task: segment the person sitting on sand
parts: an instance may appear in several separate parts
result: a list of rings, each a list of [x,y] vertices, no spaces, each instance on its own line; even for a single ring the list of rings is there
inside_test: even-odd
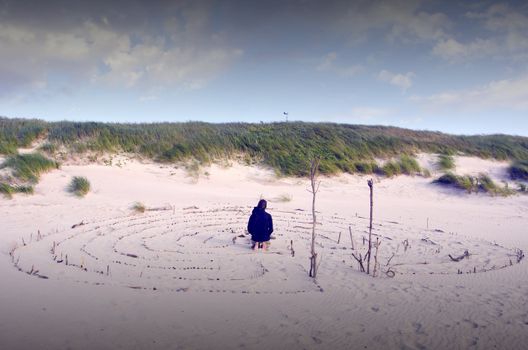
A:
[[[252,238],[252,249],[263,248],[268,249],[270,244],[269,240],[273,231],[273,227],[272,216],[265,211],[267,204],[266,200],[261,199],[258,204],[253,210],[248,222],[247,230],[251,234]]]

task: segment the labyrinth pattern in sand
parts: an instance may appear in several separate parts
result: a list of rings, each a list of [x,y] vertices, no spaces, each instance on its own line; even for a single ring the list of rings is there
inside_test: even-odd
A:
[[[183,292],[187,291],[264,294],[292,294],[323,291],[322,286],[307,276],[309,249],[311,234],[311,215],[301,209],[284,211],[272,208],[275,230],[270,252],[249,250],[250,240],[245,230],[251,207],[217,206],[209,208],[194,207],[87,221],[61,232],[56,232],[27,239],[10,253],[16,268],[31,275],[46,279],[66,280],[97,285],[115,285],[138,289]],[[396,275],[478,273],[510,266],[515,260],[515,251],[486,241],[472,239],[439,230],[414,229],[395,222],[386,221],[375,224],[373,234],[380,242],[378,254],[378,274],[383,278],[388,270],[394,271]],[[351,253],[365,250],[368,220],[361,217],[347,218],[319,213],[317,228],[317,248],[322,259],[320,274],[336,274],[353,276],[356,272],[356,263]],[[447,254],[458,255],[466,250],[470,252],[471,256],[456,263]]]

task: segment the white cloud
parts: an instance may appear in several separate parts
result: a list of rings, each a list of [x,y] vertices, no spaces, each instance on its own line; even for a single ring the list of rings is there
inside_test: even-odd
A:
[[[437,40],[446,37],[451,24],[449,18],[444,14],[435,12],[433,13],[421,10],[422,2],[417,0],[389,0],[391,1],[351,2],[344,2],[347,7],[337,17],[332,26],[341,32],[348,33],[350,42],[365,41],[369,33],[381,30],[385,32],[386,39],[393,42],[397,41],[404,42],[425,42]]]
[[[387,82],[392,85],[396,86],[405,91],[413,85],[412,80],[416,75],[412,72],[408,72],[404,74],[400,74],[389,72],[391,71],[383,70],[378,73],[378,79],[382,81]]]
[[[452,38],[441,40],[433,47],[433,54],[450,61],[456,61],[469,58],[476,56],[484,57],[496,53],[499,48],[497,44],[494,40],[486,39],[477,39],[472,42],[465,44],[459,42]]]
[[[462,42],[453,37],[444,38],[439,40],[432,50],[433,54],[450,61],[457,61],[475,58],[488,58],[490,57],[501,58],[507,57],[515,59],[524,59],[528,57],[528,16],[520,11],[515,10],[504,4],[491,5],[485,12],[468,12],[465,17],[475,20],[484,27],[480,31],[481,35],[488,35],[485,37],[481,37]]]
[[[523,78],[505,80],[493,81],[485,85],[469,89],[457,91],[449,91],[424,97],[416,96],[411,97],[411,100],[420,104],[429,109],[450,109],[455,108],[461,110],[483,110],[495,108],[524,111],[528,110],[528,77],[521,77]]]
[[[319,71],[325,72],[332,72],[343,77],[351,77],[356,75],[364,71],[364,67],[358,64],[352,65],[344,65],[336,63],[338,56],[336,52],[331,52],[323,57],[322,62],[315,68]]]
[[[143,35],[133,37],[134,33],[120,32],[106,25],[87,21],[71,28],[67,31],[34,28],[14,23],[0,23],[0,60],[3,64],[0,68],[0,94],[7,94],[17,89],[39,86],[45,86],[47,81],[56,74],[64,84],[73,85],[87,81],[97,84],[104,83],[122,87],[133,87],[141,84],[144,88],[180,85],[189,88],[198,88],[203,86],[217,74],[225,69],[238,57],[243,53],[240,49],[229,47],[223,43],[220,37],[211,34],[188,32],[189,28],[175,40],[162,33],[155,37]],[[193,22],[191,30],[199,25]],[[193,35],[198,38],[192,41]]]

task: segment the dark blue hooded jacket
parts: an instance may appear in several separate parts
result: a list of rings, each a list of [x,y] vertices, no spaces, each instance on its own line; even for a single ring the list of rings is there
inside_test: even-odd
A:
[[[256,242],[265,242],[270,240],[271,233],[273,232],[273,224],[271,215],[263,209],[258,207],[254,207],[248,223],[248,231],[252,236],[252,240]]]

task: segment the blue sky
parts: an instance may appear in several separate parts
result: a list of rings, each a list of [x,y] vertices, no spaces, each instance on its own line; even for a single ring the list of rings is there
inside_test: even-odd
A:
[[[472,2],[436,1],[289,1],[111,1],[0,1],[0,115],[11,117],[31,117],[49,120],[87,120],[121,122],[177,121],[198,120],[212,122],[247,121],[284,121],[283,112],[289,112],[289,120],[322,121],[356,124],[380,124],[461,134],[504,133],[528,136],[528,6],[520,2],[476,1]]]

